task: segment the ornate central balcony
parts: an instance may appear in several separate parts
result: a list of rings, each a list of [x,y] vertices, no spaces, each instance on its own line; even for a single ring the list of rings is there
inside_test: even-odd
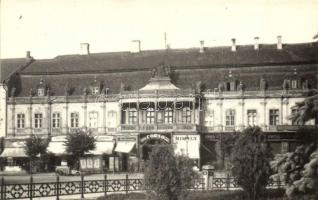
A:
[[[142,124],[138,125],[132,124],[123,124],[119,127],[121,128],[121,132],[157,132],[176,131],[190,131],[188,132],[198,131],[198,129],[197,125],[193,124]]]

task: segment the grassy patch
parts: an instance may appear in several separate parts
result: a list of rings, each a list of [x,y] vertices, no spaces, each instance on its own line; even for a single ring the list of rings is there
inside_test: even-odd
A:
[[[199,192],[191,192],[186,200],[245,200],[247,199],[243,192],[241,191],[201,191]],[[113,194],[107,195],[107,198],[103,197],[98,198],[98,200],[146,200],[146,195],[142,193],[129,193],[128,195],[124,194]],[[275,189],[277,190],[267,190],[266,193],[262,199],[263,200],[283,200],[287,198],[285,197],[284,196],[284,190],[280,189]]]

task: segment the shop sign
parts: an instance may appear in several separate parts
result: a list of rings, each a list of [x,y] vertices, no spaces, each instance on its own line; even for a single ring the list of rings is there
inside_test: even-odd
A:
[[[170,138],[169,138],[166,136],[162,134],[148,134],[150,135],[143,136],[141,139],[141,143],[145,143],[145,142],[153,139],[162,140],[169,144],[170,142]]]
[[[66,136],[54,136],[56,137],[52,137],[51,140],[51,141],[58,142],[62,142],[66,141]]]
[[[293,140],[295,139],[295,135],[292,133],[285,134],[281,134],[275,133],[277,134],[267,134],[267,140]]]
[[[98,141],[113,141],[114,137],[113,139],[113,136],[97,136],[96,139]]]
[[[204,136],[204,140],[209,141],[218,141],[220,139],[220,135],[218,134],[209,134]]]
[[[199,140],[199,137],[196,135],[186,135],[178,136],[180,135],[175,135],[174,138],[175,141],[194,141]]]
[[[122,136],[118,136],[117,139],[119,141],[134,141],[135,142],[136,141],[136,137],[132,137]]]

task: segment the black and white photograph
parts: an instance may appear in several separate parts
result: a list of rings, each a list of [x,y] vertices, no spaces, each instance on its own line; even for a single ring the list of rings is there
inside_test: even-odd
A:
[[[318,200],[318,0],[130,0],[0,0],[0,199],[61,200],[245,200]]]

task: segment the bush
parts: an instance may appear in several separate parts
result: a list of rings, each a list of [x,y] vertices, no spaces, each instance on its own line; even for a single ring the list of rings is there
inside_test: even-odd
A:
[[[153,148],[148,161],[146,161],[145,166],[145,170],[144,174],[145,184],[148,188],[147,193],[147,198],[150,200],[179,200],[183,199],[187,196],[188,192],[186,189],[190,188],[193,180],[197,178],[196,174],[192,169],[194,165],[194,162],[188,158],[174,155],[173,147],[169,145],[164,146],[158,145]]]
[[[235,143],[232,161],[233,166],[232,171],[233,175],[237,178],[238,184],[242,187],[244,191],[247,195],[249,199],[257,200],[264,191],[269,179],[271,172],[269,163],[272,156],[271,155],[269,145],[265,142],[266,140],[265,136],[259,127],[252,127],[246,129],[239,135],[237,140]]]

